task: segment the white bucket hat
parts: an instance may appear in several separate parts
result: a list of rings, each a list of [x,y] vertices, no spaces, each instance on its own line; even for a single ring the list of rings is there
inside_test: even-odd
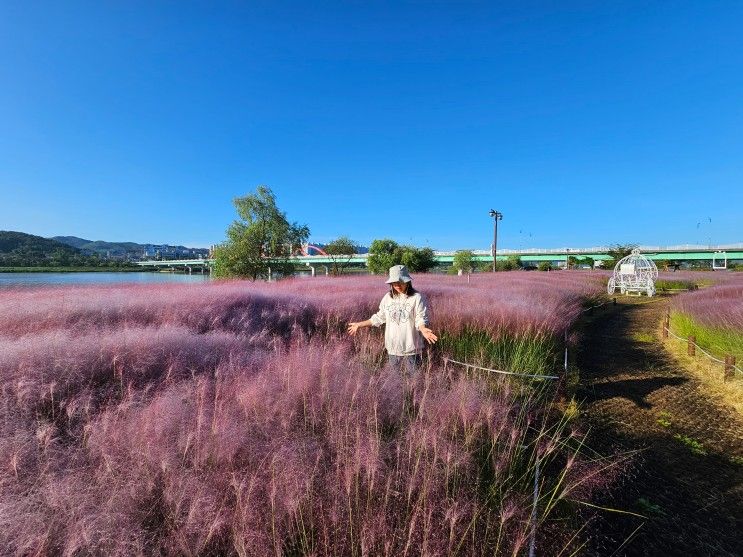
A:
[[[408,270],[406,266],[402,265],[395,265],[389,269],[389,277],[386,283],[389,284],[397,282],[402,281],[407,283],[412,281]]]

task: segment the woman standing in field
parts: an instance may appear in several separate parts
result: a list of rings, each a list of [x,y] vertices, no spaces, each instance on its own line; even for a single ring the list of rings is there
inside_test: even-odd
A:
[[[371,326],[378,327],[385,323],[385,347],[388,353],[390,364],[397,369],[404,368],[407,373],[412,375],[420,363],[424,340],[432,345],[439,339],[429,327],[428,309],[425,298],[413,288],[412,281],[407,268],[401,264],[389,268],[389,277],[386,283],[390,285],[390,290],[381,300],[378,312],[366,321],[349,323],[348,333],[353,336],[361,328]]]

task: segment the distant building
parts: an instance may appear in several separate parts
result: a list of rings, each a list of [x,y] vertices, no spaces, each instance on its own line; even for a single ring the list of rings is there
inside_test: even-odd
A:
[[[189,248],[182,246],[174,246],[165,244],[161,245],[148,244],[143,247],[142,254],[142,259],[202,259],[209,256],[209,249],[203,248]]]

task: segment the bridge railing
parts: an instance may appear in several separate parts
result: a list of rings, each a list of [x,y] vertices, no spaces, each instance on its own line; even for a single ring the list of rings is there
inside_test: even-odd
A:
[[[700,259],[703,254],[709,254],[711,259],[715,252],[728,252],[728,260],[732,257],[738,257],[743,250],[743,243],[711,246],[686,245],[668,246],[642,246],[638,249],[655,259],[666,254],[674,254],[678,253],[680,257],[673,257],[673,259],[684,259],[683,254],[689,254],[690,259]],[[542,249],[538,248],[516,249],[502,249],[498,251],[499,258],[515,255],[524,257],[533,256],[555,256],[555,259],[571,256],[590,255],[600,259],[607,255],[610,248],[606,247],[591,247],[589,248],[558,248]],[[136,263],[141,266],[209,266],[214,263],[214,259],[142,261]],[[296,262],[310,265],[314,263],[321,264],[328,264],[332,259],[325,255],[302,255],[291,258]],[[445,260],[454,256],[457,251],[434,251],[434,257]],[[369,253],[353,255],[352,263],[365,263],[368,258]],[[492,257],[491,252],[487,250],[472,250],[474,255],[478,258]]]

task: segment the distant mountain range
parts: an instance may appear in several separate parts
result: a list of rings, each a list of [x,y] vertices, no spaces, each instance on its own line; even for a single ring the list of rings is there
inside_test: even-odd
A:
[[[93,241],[73,236],[55,236],[50,239],[81,250],[87,250],[97,252],[101,250],[133,251],[142,249],[143,245],[132,242],[119,242]]]
[[[63,253],[73,254],[80,253],[81,250],[75,246],[58,241],[20,232],[12,231],[0,231],[0,254],[21,253],[50,254],[55,251]]]
[[[83,266],[89,264],[91,257],[87,256],[79,249],[54,240],[15,231],[0,231],[0,267],[27,267],[50,266]]]
[[[113,242],[98,240],[90,240],[74,236],[56,236],[48,238],[16,231],[0,231],[0,266],[47,266],[51,265],[64,266],[71,265],[106,264],[112,262],[124,264],[149,259],[185,259],[208,258],[210,249],[202,248],[190,248],[182,245],[154,244],[144,244],[133,242]],[[357,253],[368,253],[368,248],[359,246]],[[312,244],[321,248],[324,244]]]
[[[91,254],[95,253],[104,258],[119,258],[123,257],[136,259],[160,256],[208,257],[209,250],[205,248],[191,248],[180,245],[175,246],[166,244],[143,244],[132,242],[111,242],[98,240],[94,241],[72,236],[56,236],[51,239],[78,249],[85,253]]]
[[[72,236],[59,236],[48,238],[16,231],[0,231],[0,266],[44,266],[55,265],[62,266],[87,265],[94,261],[107,260],[126,262],[157,258],[168,259],[208,257],[209,250],[202,248],[190,248],[183,246],[178,246],[121,242],[92,241]]]

